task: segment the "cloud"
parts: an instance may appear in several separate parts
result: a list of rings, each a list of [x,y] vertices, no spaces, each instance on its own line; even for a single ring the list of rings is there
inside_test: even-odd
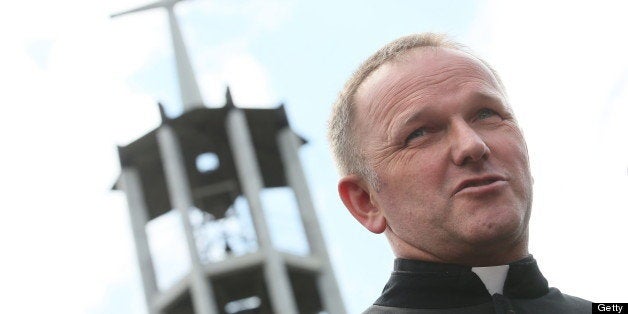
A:
[[[266,70],[256,58],[249,52],[243,49],[220,49],[211,58],[212,62],[201,75],[199,81],[204,88],[202,90],[206,100],[211,104],[219,104],[221,107],[224,103],[225,87],[229,85],[235,104],[241,107],[273,107],[277,105],[277,98],[271,85],[269,76]]]
[[[251,35],[256,35],[264,31],[271,31],[276,29],[291,18],[294,7],[296,4],[294,0],[239,0],[235,1],[200,1],[193,6],[194,10],[198,10],[200,14],[207,16],[215,15],[224,16],[231,18],[242,19],[248,21],[247,25]],[[182,8],[182,12],[185,10],[192,10],[191,5],[186,8]]]
[[[551,283],[566,291],[592,299],[605,299],[611,296],[619,296],[620,287],[610,285],[602,279],[617,276],[628,278],[627,272],[620,274],[602,271],[575,277],[574,272],[583,273],[577,268],[600,264],[599,257],[587,251],[607,251],[606,260],[625,260],[627,254],[611,250],[619,244],[621,226],[617,223],[628,218],[622,209],[628,206],[622,192],[628,188],[628,149],[625,144],[628,130],[624,122],[628,120],[627,104],[628,43],[620,39],[628,25],[624,17],[627,5],[622,2],[568,2],[560,1],[544,2],[536,1],[516,2],[486,1],[471,33],[471,45],[499,71],[506,85],[512,103],[528,141],[535,184],[535,201],[531,227],[531,251],[539,257]]]
[[[144,29],[145,38],[153,36],[150,21],[135,28],[124,21],[113,23],[108,18],[109,10],[98,4],[75,1],[62,1],[53,3],[38,3],[35,9],[32,3],[16,3],[3,12],[1,34],[5,43],[0,60],[4,122],[0,126],[3,148],[1,189],[12,192],[3,195],[4,210],[0,224],[2,246],[11,257],[1,270],[3,281],[13,297],[7,299],[4,308],[10,312],[50,312],[81,313],[91,308],[106,296],[108,283],[134,280],[134,259],[124,200],[108,192],[118,170],[115,144],[127,142],[145,132],[158,122],[158,115],[151,98],[129,90],[125,81],[127,76],[151,58],[159,44],[142,48],[136,29]],[[70,14],[69,8],[76,10],[81,14]],[[32,295],[39,297],[38,302],[33,302]]]
[[[197,54],[191,58],[196,60],[197,72],[202,93],[206,101],[213,106],[224,104],[225,86],[230,86],[233,98],[237,105],[244,107],[274,107],[278,102],[270,76],[265,67],[252,52],[251,45],[266,33],[273,31],[285,23],[291,18],[294,5],[294,0],[274,0],[270,1],[254,0],[244,1],[201,1],[181,7],[181,16],[185,17],[193,14],[201,14],[205,19],[212,18],[218,21],[211,25],[218,28],[233,28],[229,39],[211,38],[201,44],[195,43]],[[190,29],[194,34],[201,31]]]

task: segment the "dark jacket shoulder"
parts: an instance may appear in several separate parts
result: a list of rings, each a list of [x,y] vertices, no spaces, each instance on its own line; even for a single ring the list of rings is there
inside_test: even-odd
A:
[[[546,313],[550,314],[590,314],[592,307],[591,302],[580,298],[564,294],[555,288],[550,288],[548,293],[542,297],[531,299],[509,299],[515,314],[542,314]],[[418,309],[391,307],[377,305],[373,305],[364,311],[363,314],[496,314],[497,312],[493,302],[488,302],[482,304],[471,306],[455,308],[437,309]]]
[[[401,308],[381,306],[377,305],[373,305],[363,312],[363,314],[481,314],[494,313],[494,308],[491,302],[473,306],[459,308],[439,309],[417,309]]]

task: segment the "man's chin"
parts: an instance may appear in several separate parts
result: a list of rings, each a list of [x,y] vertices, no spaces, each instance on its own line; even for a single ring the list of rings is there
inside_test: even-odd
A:
[[[479,248],[488,248],[495,247],[500,248],[505,247],[509,247],[521,241],[525,241],[527,233],[527,227],[521,217],[513,217],[512,219],[506,220],[502,220],[482,221],[476,224],[471,225],[462,236],[463,240],[472,246]]]
[[[512,204],[512,202],[505,202],[508,204],[499,204],[499,201],[489,205],[477,205],[472,208],[466,208],[458,213],[462,214],[458,221],[463,225],[458,227],[464,238],[471,243],[491,243],[519,237],[527,229],[526,212],[520,204]]]

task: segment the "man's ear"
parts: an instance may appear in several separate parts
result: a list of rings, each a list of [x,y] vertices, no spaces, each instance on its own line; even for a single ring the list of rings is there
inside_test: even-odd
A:
[[[382,211],[371,201],[371,194],[370,185],[360,177],[352,174],[341,178],[338,184],[338,192],[345,206],[354,217],[365,227],[370,231],[378,234],[383,232],[387,228],[386,220]]]

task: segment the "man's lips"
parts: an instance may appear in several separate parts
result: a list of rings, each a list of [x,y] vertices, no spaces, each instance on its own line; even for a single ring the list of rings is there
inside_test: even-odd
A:
[[[503,176],[497,175],[487,175],[485,176],[480,176],[467,179],[460,182],[456,187],[453,194],[454,195],[466,190],[471,191],[481,192],[485,190],[488,190],[492,187],[496,187],[507,180]]]

